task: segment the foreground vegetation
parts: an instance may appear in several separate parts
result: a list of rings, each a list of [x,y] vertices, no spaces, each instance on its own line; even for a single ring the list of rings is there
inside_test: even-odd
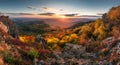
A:
[[[19,65],[17,64],[24,65],[29,65],[36,64],[55,65],[78,65],[81,63],[85,64],[87,63],[91,65],[107,65],[111,64],[115,65],[120,62],[119,52],[120,48],[119,49],[120,41],[120,15],[119,10],[120,12],[120,6],[116,7],[114,7],[107,13],[102,16],[104,17],[100,19],[100,18],[93,22],[86,24],[82,25],[84,26],[79,26],[75,28],[71,29],[56,31],[44,34],[44,36],[43,36],[47,43],[47,48],[45,49],[40,42],[36,42],[35,38],[37,37],[33,35],[35,35],[32,30],[32,34],[28,35],[23,35],[19,36],[19,39],[15,39],[6,33],[2,30],[0,30],[1,41],[0,48],[0,53],[2,53],[2,58],[5,63],[5,64],[12,65]],[[39,25],[41,24],[30,24],[30,26],[27,24],[30,27],[29,32],[30,32],[31,31],[31,27],[33,28],[37,26],[38,26],[38,29],[36,30],[39,30]],[[5,40],[1,37],[4,35],[5,36]],[[21,32],[25,31],[28,32],[26,29]],[[3,39],[6,42],[2,42]],[[85,62],[80,62],[83,60]],[[104,64],[99,64],[101,62]],[[72,61],[75,60],[77,60],[76,61]],[[47,29],[46,27],[45,30]],[[91,64],[94,63],[96,64]],[[25,28],[27,28],[26,26]]]

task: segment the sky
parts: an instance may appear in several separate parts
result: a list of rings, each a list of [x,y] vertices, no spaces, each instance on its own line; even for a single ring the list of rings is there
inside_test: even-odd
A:
[[[61,18],[70,17],[75,17],[90,16],[96,17],[98,14],[102,14],[106,12],[108,12],[111,7],[120,5],[120,0],[0,0],[0,14],[2,14],[6,15],[20,17],[18,16],[23,17],[63,17]]]

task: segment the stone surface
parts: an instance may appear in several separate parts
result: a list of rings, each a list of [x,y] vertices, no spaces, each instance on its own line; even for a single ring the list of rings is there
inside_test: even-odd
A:
[[[1,22],[0,23],[0,28],[6,32],[8,32],[8,27]]]
[[[5,25],[8,27],[6,27],[4,26],[4,29],[8,28],[8,33],[15,38],[18,38],[18,31],[15,23],[7,16],[0,16],[0,22],[1,22]],[[6,29],[6,31],[7,31],[7,30]]]

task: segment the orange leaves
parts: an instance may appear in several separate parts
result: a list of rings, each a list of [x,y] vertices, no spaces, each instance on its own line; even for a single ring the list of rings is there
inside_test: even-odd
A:
[[[5,43],[1,43],[0,46],[0,52],[4,52],[10,49],[11,47]]]
[[[35,41],[35,37],[33,36],[20,36],[19,38],[22,42],[27,43],[34,43]]]
[[[50,38],[46,38],[48,44],[49,43],[54,43],[52,44],[57,43],[59,42],[59,39],[54,37],[48,37]]]
[[[118,27],[115,26],[113,27],[112,28],[111,34],[115,37],[113,38],[117,38],[116,39],[120,36],[120,32]]]
[[[119,18],[120,14],[119,11],[120,13],[120,6],[116,7],[112,7],[110,11],[109,11],[107,15],[108,15],[108,17],[112,20]]]
[[[81,43],[78,44],[83,44],[87,42],[86,39],[87,35],[85,34],[81,34],[79,38],[79,42]]]

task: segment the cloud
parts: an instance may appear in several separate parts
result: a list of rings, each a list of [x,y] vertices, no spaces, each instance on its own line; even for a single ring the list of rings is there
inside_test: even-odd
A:
[[[65,11],[63,9],[59,9],[59,11]]]
[[[103,15],[105,13],[97,13],[97,15]]]
[[[0,12],[0,15],[4,15],[4,13]]]
[[[42,7],[42,9],[47,10],[49,10],[53,8],[46,7]]]
[[[41,10],[46,11],[50,10],[54,10],[54,9],[47,7],[40,7],[42,8],[37,7],[29,6],[27,7],[28,9],[39,10],[37,11]]]
[[[71,17],[78,16],[78,14],[76,13],[74,14],[63,14],[63,16],[66,16]]]
[[[3,12],[5,13],[1,12],[0,11],[0,15],[4,15],[11,16],[15,16],[26,15],[33,15],[35,14],[29,13],[11,13]]]
[[[48,7],[42,7],[41,10],[47,12],[55,12],[55,9]]]
[[[29,9],[36,9],[38,8],[31,6],[26,7]]]
[[[73,14],[60,14],[52,13],[46,12],[48,13],[40,13],[39,15],[51,16],[55,16],[53,15],[57,16],[61,16],[72,17],[77,17],[79,15],[77,13]]]
[[[54,11],[58,9],[51,8],[49,7],[42,7],[43,10],[54,10]],[[63,11],[63,9],[59,9],[57,10],[59,11]]]
[[[55,12],[55,9],[48,7],[42,7],[40,8],[38,7],[29,6],[26,8],[39,11],[50,12]]]
[[[40,7],[42,8],[39,7],[29,6],[26,8],[39,11],[50,12],[55,12],[53,13],[64,11],[63,9],[56,9],[49,7]]]
[[[56,9],[48,7],[42,7],[43,12],[44,11],[51,12],[56,12],[54,13],[59,12],[63,11],[63,9]]]
[[[39,15],[51,16],[55,15],[55,13],[40,13]]]
[[[33,15],[35,14],[29,13],[17,13],[20,15]]]
[[[33,15],[35,14],[29,13],[7,13],[5,14],[12,15]]]
[[[102,16],[94,15],[81,15],[79,16],[77,17],[100,17]]]

